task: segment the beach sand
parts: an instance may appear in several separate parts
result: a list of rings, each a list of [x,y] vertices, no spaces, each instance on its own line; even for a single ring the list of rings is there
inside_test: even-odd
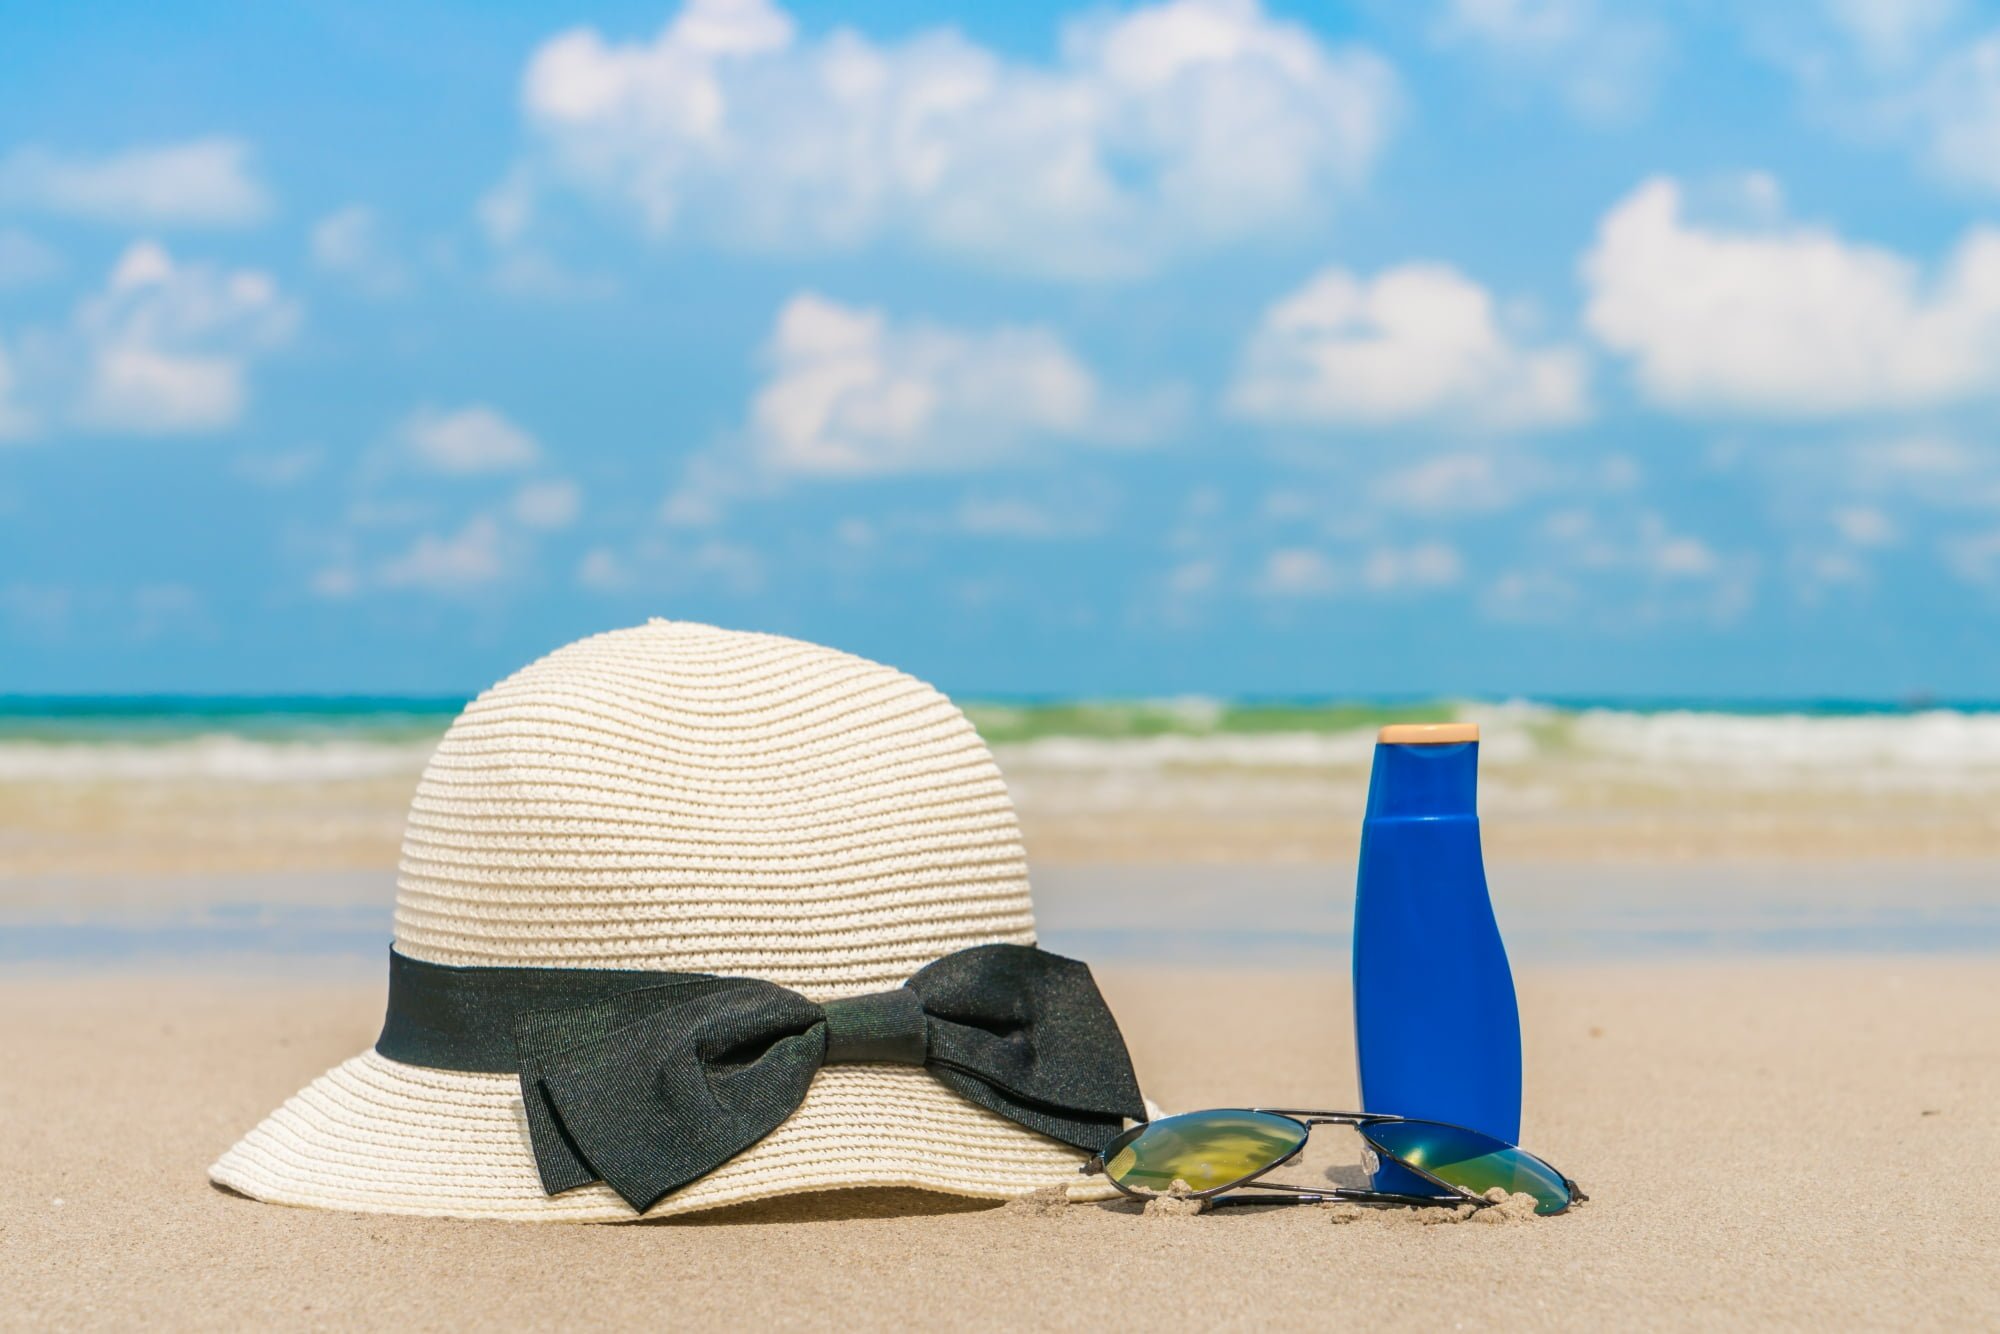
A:
[[[1556,1220],[1424,1227],[1410,1211],[1372,1211],[1345,1223],[1319,1207],[1223,1211],[1194,1219],[1143,1218],[1131,1206],[1072,1206],[1054,1216],[902,1191],[843,1192],[766,1202],[654,1226],[551,1227],[319,1213],[255,1204],[207,1185],[207,1163],[283,1098],[372,1039],[383,995],[378,977],[280,978],[269,965],[147,975],[16,971],[0,980],[0,1112],[7,1180],[0,1192],[0,1325],[19,1328],[354,1326],[410,1329],[630,1325],[756,1328],[1607,1327],[1991,1327],[2000,1322],[2000,1198],[1983,1177],[2000,1142],[2000,960],[1915,958],[1531,966],[1520,973],[1529,1066],[1525,1140],[1584,1184],[1593,1201]],[[1355,1098],[1347,990],[1338,969],[1191,971],[1110,966],[1099,969],[1150,1094],[1170,1107],[1261,1102],[1346,1105]],[[1305,1175],[1352,1177],[1353,1141],[1335,1137]]]

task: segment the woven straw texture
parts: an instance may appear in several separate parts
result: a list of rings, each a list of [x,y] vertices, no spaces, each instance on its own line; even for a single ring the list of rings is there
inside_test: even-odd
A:
[[[1025,857],[1011,803],[993,759],[959,710],[930,686],[879,664],[796,640],[659,621],[578,641],[530,665],[471,702],[440,744],[411,803],[395,912],[397,948],[409,957],[458,965],[633,968],[764,977],[819,1001],[895,988],[925,963],[973,944],[1035,942]],[[539,1187],[515,1077],[431,1070],[390,1061],[370,1050],[322,1076],[261,1124],[210,1168],[213,1181],[262,1201],[373,1212],[564,1221],[630,1220],[633,1211],[601,1184],[548,1198]],[[649,1210],[649,1218],[807,1190],[866,1185],[907,1186],[996,1198],[1075,1180],[1081,1154],[963,1100],[917,1068],[857,1064],[823,1069],[799,1110],[764,1141]]]

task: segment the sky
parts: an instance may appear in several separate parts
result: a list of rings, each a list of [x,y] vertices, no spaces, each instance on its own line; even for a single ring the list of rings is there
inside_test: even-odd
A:
[[[471,692],[569,639],[658,615],[795,635],[872,656],[972,695],[1481,695],[1996,698],[2000,623],[2000,6],[1938,0],[1640,4],[1553,0],[1322,4],[1203,0],[1112,6],[690,3],[11,7],[0,27],[0,692]]]

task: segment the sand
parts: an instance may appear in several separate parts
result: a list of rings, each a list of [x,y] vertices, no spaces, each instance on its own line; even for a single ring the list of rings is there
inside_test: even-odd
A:
[[[1520,975],[1528,1048],[1528,1141],[1587,1187],[1594,1201],[1562,1219],[1428,1226],[1412,1213],[1275,1207],[1157,1220],[1128,1205],[1012,1209],[904,1192],[846,1192],[745,1206],[662,1225],[571,1228],[342,1215],[263,1206],[209,1187],[203,1170],[219,1151],[302,1083],[372,1040],[382,1000],[377,980],[277,977],[269,966],[152,976],[24,971],[0,976],[0,1290],[0,1325],[21,1328],[351,1326],[411,1329],[629,1324],[660,1328],[1221,1328],[1994,1326],[2000,1323],[2000,1197],[1985,1178],[2000,1142],[2000,960],[1918,958],[1529,967]],[[1230,972],[1100,968],[1150,1094],[1172,1107],[1251,1101],[1346,1104],[1354,1097],[1347,996],[1336,970]],[[1352,1143],[1331,1142],[1303,1172],[1341,1179],[1354,1173]]]

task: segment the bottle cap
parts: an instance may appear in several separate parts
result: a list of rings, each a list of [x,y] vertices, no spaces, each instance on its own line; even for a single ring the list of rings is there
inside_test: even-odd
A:
[[[1446,723],[1416,723],[1394,724],[1382,727],[1378,735],[1378,744],[1428,745],[1456,744],[1479,741],[1479,728],[1476,722],[1450,722]]]

